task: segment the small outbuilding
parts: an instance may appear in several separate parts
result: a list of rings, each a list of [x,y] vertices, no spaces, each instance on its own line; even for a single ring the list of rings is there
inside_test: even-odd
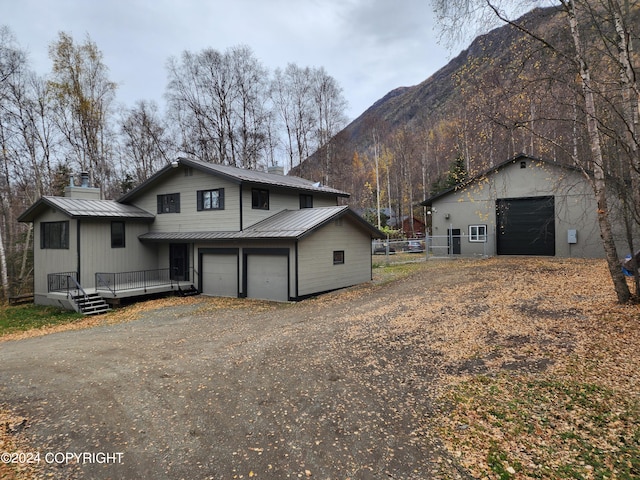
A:
[[[597,219],[597,210],[594,194],[588,179],[582,171],[577,168],[523,155],[518,155],[459,185],[425,200],[422,205],[427,206],[431,219],[430,249],[434,255],[521,255],[598,258],[604,256]]]

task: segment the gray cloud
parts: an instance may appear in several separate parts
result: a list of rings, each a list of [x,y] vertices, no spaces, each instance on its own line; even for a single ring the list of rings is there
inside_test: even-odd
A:
[[[339,81],[350,104],[349,115],[354,118],[393,88],[420,83],[447,62],[447,52],[437,45],[429,3],[423,0],[231,0],[112,0],[105,2],[78,0],[0,0],[0,8],[4,13],[2,22],[13,31],[20,45],[29,51],[33,69],[42,74],[49,72],[48,45],[56,39],[59,31],[69,32],[79,42],[89,35],[102,51],[112,79],[120,84],[118,100],[130,106],[139,99],[153,99],[162,105],[166,78],[165,66],[168,57],[178,55],[184,50],[197,51],[209,47],[223,50],[238,44],[248,44],[267,68],[272,69],[294,62],[302,66],[322,66]]]

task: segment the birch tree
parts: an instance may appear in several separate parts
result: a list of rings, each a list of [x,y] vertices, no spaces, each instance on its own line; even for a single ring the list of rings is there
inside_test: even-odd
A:
[[[50,45],[49,54],[53,63],[50,84],[49,84],[54,102],[56,123],[67,144],[69,160],[82,170],[89,172],[92,183],[105,186],[111,175],[111,135],[108,131],[112,114],[112,106],[117,85],[108,79],[108,70],[102,59],[102,54],[95,43],[87,36],[83,44],[76,44],[69,33],[60,32],[57,40]]]
[[[531,2],[488,0],[434,0],[433,4],[442,24],[447,27],[455,26],[460,31],[462,23],[473,20],[494,18],[507,23],[523,32],[554,53],[563,57],[568,64],[573,66],[574,78],[578,79],[577,89],[582,97],[580,105],[583,110],[584,127],[589,148],[588,159],[572,155],[575,165],[582,169],[591,183],[597,205],[597,217],[606,258],[616,294],[619,302],[627,302],[631,295],[620,266],[620,259],[611,225],[616,214],[610,202],[617,185],[629,184],[624,193],[618,190],[624,204],[629,206],[628,212],[638,212],[638,199],[639,163],[637,159],[638,143],[637,119],[640,112],[640,97],[636,83],[632,39],[637,38],[636,23],[631,20],[631,13],[637,13],[638,5],[635,1],[560,0],[556,3],[564,16],[572,48],[567,50],[561,45],[556,45],[542,33],[534,31],[512,19],[515,12],[521,13],[523,7],[531,7]],[[634,219],[621,222],[630,226],[627,232],[629,248],[632,253],[637,246],[633,233],[638,229],[638,213],[633,213]],[[623,146],[625,156],[604,155],[616,147],[607,147],[611,141]],[[626,172],[626,179],[613,174],[620,171]],[[616,134],[621,125],[626,133],[621,136]],[[610,74],[612,70],[617,73],[617,79]],[[616,83],[619,88],[611,88]],[[536,2],[541,5],[549,2]]]
[[[158,113],[158,107],[154,102],[138,101],[135,106],[125,112],[121,122],[121,131],[124,155],[129,161],[128,166],[125,170],[127,174],[131,176],[135,183],[141,183],[147,179],[165,165],[171,162],[174,149],[172,143],[168,138],[167,131]]]
[[[268,123],[270,118],[267,102],[267,92],[268,74],[248,46],[237,46],[222,52],[209,48],[197,53],[185,51],[179,60],[175,58],[169,59],[168,68],[170,81],[167,88],[170,116],[180,128],[181,149],[205,161],[247,168],[256,168],[269,152],[271,138]]]

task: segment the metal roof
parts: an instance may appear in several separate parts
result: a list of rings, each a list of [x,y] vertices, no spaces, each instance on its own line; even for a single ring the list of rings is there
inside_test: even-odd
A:
[[[105,218],[134,219],[152,221],[156,216],[144,210],[134,206],[122,204],[111,200],[100,200],[76,198],[49,196],[44,196],[17,219],[22,222],[30,222],[45,208],[50,207],[58,210],[72,218]]]
[[[582,170],[575,166],[559,163],[541,158],[534,157],[521,153],[509,159],[482,172],[467,180],[462,183],[453,186],[426,199],[419,204],[423,206],[431,206],[434,201],[451,193],[459,190],[488,175],[498,171],[509,165],[514,164],[519,161],[524,160],[530,160],[538,164],[543,164],[570,170],[582,172]]]
[[[135,197],[142,191],[172,170],[174,166],[184,165],[213,175],[219,176],[236,183],[248,183],[292,189],[314,193],[323,193],[335,195],[342,197],[350,197],[349,193],[298,177],[271,173],[209,163],[199,160],[187,158],[179,158],[176,164],[168,165],[144,182],[120,198],[118,202],[126,202]]]
[[[333,220],[345,216],[351,218],[359,225],[370,233],[372,237],[382,238],[384,235],[346,206],[338,206],[334,207],[324,207],[294,210],[284,210],[242,231],[232,232],[213,232],[209,231],[197,232],[149,232],[138,237],[142,241],[162,241],[233,240],[242,239],[246,240],[269,239],[300,239]]]

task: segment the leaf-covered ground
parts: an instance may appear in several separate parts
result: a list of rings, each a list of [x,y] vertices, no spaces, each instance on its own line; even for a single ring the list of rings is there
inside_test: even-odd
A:
[[[323,460],[345,478],[436,478],[640,478],[640,311],[638,306],[617,306],[604,261],[518,258],[496,258],[484,260],[444,261],[376,269],[375,282],[292,305],[222,299],[166,299],[138,304],[97,319],[90,319],[68,326],[47,327],[46,331],[16,334],[13,338],[61,330],[127,322],[157,314],[180,316],[189,307],[189,315],[259,316],[261,325],[290,325],[273,333],[280,339],[268,349],[258,350],[265,332],[253,333],[244,325],[241,338],[256,340],[250,351],[234,361],[254,377],[254,390],[266,393],[259,406],[263,416],[276,415],[273,419],[251,416],[254,442],[261,434],[258,419],[268,425],[284,422],[282,437],[295,433],[295,443],[308,446],[309,452],[284,449],[282,442],[251,445],[228,452],[236,462],[237,478],[261,477],[294,464],[294,457],[308,459],[298,474],[318,476]],[[25,449],[24,418],[12,414],[10,404],[0,421],[0,451]],[[0,478],[30,478],[30,471],[0,470]],[[335,392],[316,390],[318,374]],[[239,402],[234,413],[239,423],[247,413]],[[271,369],[261,370],[267,358]],[[297,323],[280,323],[288,317]],[[286,352],[298,363],[288,362]],[[303,396],[291,396],[291,388]]]

